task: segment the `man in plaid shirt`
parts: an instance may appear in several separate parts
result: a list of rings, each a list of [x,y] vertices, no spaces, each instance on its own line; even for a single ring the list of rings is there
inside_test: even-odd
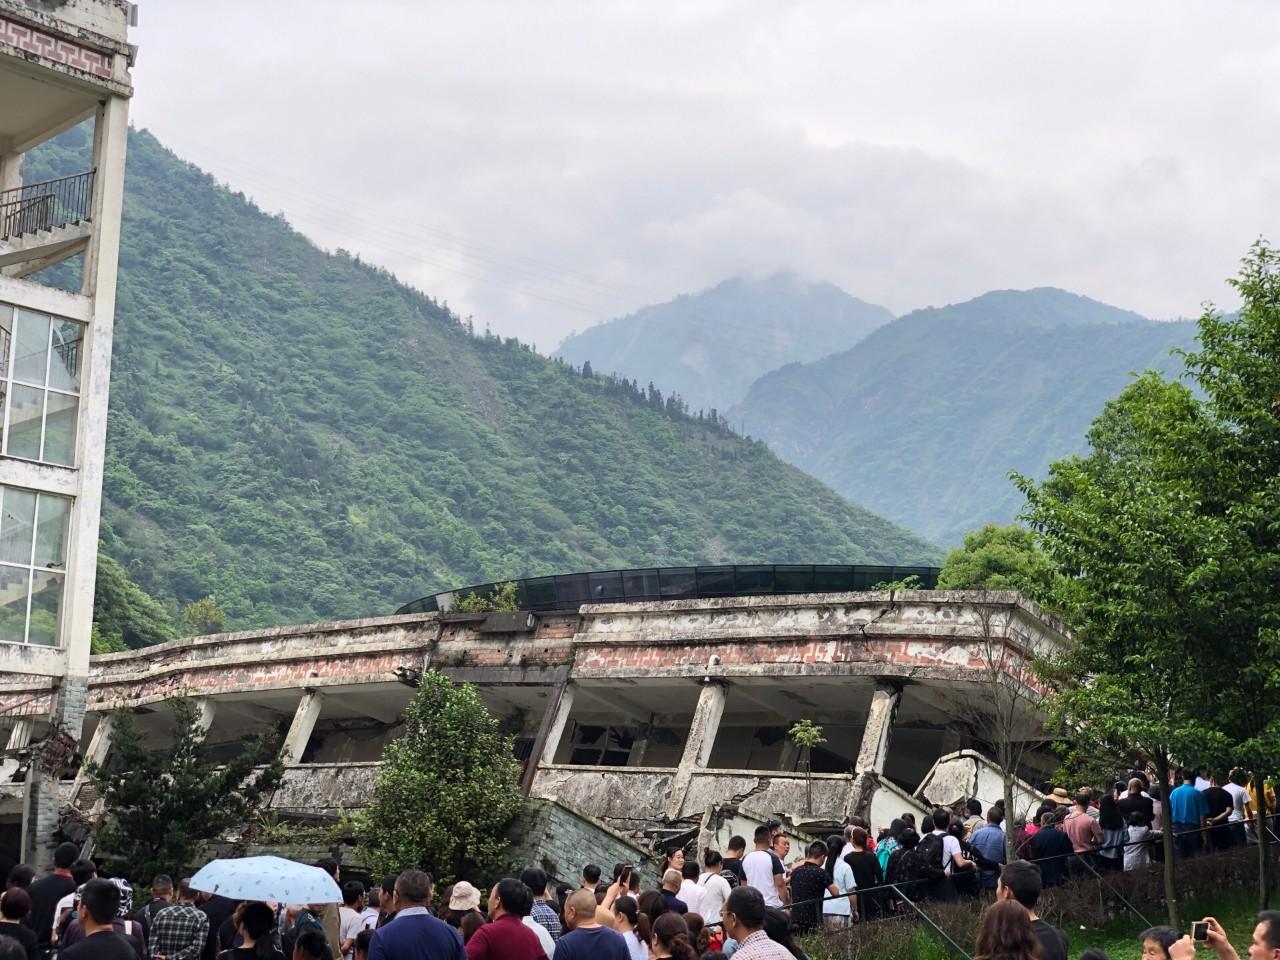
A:
[[[198,893],[190,888],[188,880],[182,880],[178,890],[178,902],[165,907],[156,912],[151,924],[148,946],[152,960],[199,960],[208,940],[209,924],[208,917],[194,905]]]
[[[540,867],[530,867],[522,872],[521,880],[530,890],[533,900],[530,918],[545,928],[553,940],[558,942],[562,934],[562,926],[557,912],[546,900],[547,875]]]
[[[727,934],[737,942],[737,949],[734,953],[735,960],[793,960],[792,954],[780,944],[770,940],[764,931],[765,905],[762,894],[752,886],[741,886],[732,890],[723,910],[723,925]]]

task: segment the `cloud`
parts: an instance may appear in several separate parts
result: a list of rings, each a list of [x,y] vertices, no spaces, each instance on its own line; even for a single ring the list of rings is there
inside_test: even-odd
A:
[[[497,330],[551,348],[566,332],[741,272],[786,268],[824,279],[897,310],[964,299],[993,288],[1055,284],[1161,318],[1194,313],[1203,299],[1230,300],[1223,282],[1254,237],[1274,229],[1280,196],[1270,162],[1280,149],[1280,8],[1265,3],[1188,3],[1173,18],[1158,4],[890,3],[477,3],[223,0],[218,6],[175,0],[143,6],[134,118],[175,149],[288,218],[323,246],[354,249]]]

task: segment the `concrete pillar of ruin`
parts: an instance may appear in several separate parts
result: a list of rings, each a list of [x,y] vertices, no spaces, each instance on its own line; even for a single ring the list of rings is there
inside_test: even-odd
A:
[[[323,706],[324,694],[317,689],[306,689],[295,712],[292,722],[282,744],[280,754],[282,762],[286,764],[294,764],[301,761],[320,715]]]
[[[900,684],[889,681],[882,681],[877,683],[872,697],[867,720],[855,765],[855,776],[847,806],[849,815],[868,817],[872,801],[884,771],[890,743],[892,726],[901,700],[902,688]]]
[[[538,759],[540,765],[554,764],[557,752],[570,718],[575,697],[575,686],[569,682],[560,687],[558,701],[549,705],[548,713],[550,720]]]
[[[801,755],[801,747],[788,736],[783,742],[777,768],[778,772],[795,772]],[[791,724],[787,724],[788,730]]]
[[[667,816],[670,821],[678,818],[694,774],[699,770],[705,769],[712,751],[725,706],[728,688],[724,681],[709,679],[703,683],[681,760],[671,784],[667,802]]]

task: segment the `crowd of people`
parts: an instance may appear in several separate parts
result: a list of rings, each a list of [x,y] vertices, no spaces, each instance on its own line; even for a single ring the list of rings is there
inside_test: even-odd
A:
[[[695,858],[679,845],[667,851],[651,889],[642,889],[640,872],[630,864],[585,865],[574,883],[554,882],[537,866],[481,890],[464,879],[437,892],[429,875],[413,868],[386,878],[375,888],[343,877],[334,859],[318,862],[341,889],[342,904],[240,903],[193,889],[189,880],[155,877],[146,903],[135,910],[132,885],[120,878],[102,878],[72,843],[57,848],[53,873],[39,880],[26,865],[13,867],[0,900],[0,960],[452,960],[720,960],[785,960],[804,956],[795,938],[823,929],[837,932],[858,922],[917,913],[919,903],[986,893],[993,902],[985,909],[976,949],[982,960],[1068,960],[1069,938],[1035,914],[1041,891],[1078,872],[1136,869],[1158,855],[1154,837],[1171,829],[1179,859],[1251,842],[1252,798],[1238,770],[1221,787],[1187,770],[1178,786],[1163,790],[1136,770],[1106,793],[1082,787],[1074,796],[1056,788],[1031,815],[1008,822],[1001,801],[985,810],[975,798],[921,819],[906,811],[874,836],[865,819],[849,817],[843,831],[796,850],[779,821],[758,826],[750,841],[733,835],[723,850],[705,849]],[[1186,960],[1184,937],[1159,926],[1141,934],[1144,960]],[[1260,916],[1250,960],[1280,960],[1280,913]],[[1236,957],[1217,922],[1206,917],[1207,944],[1224,960]],[[1007,858],[1007,831],[1012,831],[1013,859]]]

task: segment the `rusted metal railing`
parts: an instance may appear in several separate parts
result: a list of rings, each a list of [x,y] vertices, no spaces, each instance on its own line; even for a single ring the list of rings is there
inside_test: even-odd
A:
[[[89,221],[91,217],[95,169],[80,174],[23,185],[0,193],[0,239],[6,240],[37,232]]]

